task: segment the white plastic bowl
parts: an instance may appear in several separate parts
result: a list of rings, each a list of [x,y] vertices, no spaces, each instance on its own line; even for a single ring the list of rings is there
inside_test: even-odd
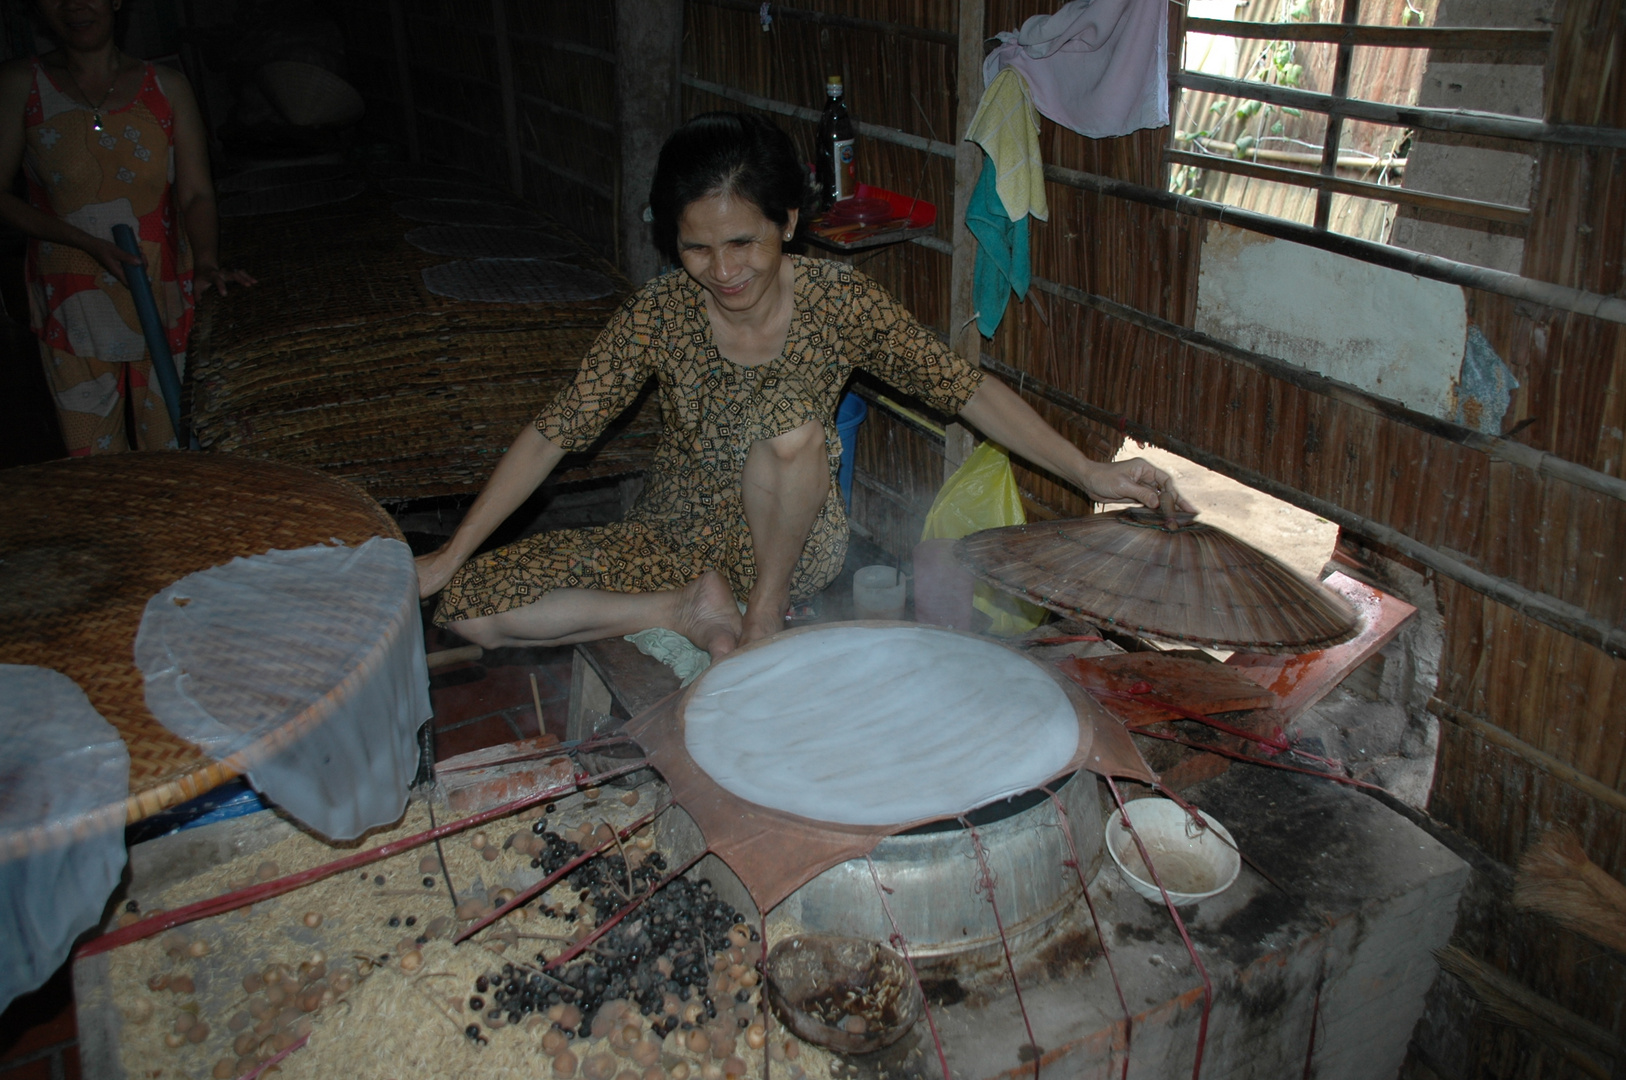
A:
[[[1148,798],[1127,803],[1131,820],[1175,906],[1185,906],[1216,895],[1234,884],[1240,870],[1241,860],[1230,833],[1208,813],[1201,815],[1209,828],[1201,828],[1180,805],[1168,799]],[[1132,888],[1149,902],[1162,904],[1163,896],[1148,874],[1133,837],[1123,823],[1123,810],[1114,810],[1105,828],[1106,849]]]

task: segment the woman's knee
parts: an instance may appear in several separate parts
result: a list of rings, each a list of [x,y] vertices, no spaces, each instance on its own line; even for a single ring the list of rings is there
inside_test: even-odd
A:
[[[822,462],[826,456],[826,436],[823,425],[818,420],[810,420],[801,425],[774,437],[757,441],[752,448],[752,456],[766,455],[773,463],[783,466],[807,463],[810,459]]]
[[[500,648],[507,644],[507,637],[497,625],[498,616],[484,616],[448,623],[445,627],[471,643],[487,649]]]

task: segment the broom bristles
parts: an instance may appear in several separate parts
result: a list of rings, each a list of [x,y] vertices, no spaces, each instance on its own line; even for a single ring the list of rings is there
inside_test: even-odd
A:
[[[1576,1048],[1583,1047],[1615,1057],[1621,1054],[1621,1045],[1609,1032],[1538,995],[1520,983],[1458,947],[1448,945],[1433,951],[1441,968],[1461,979],[1470,992],[1487,1010],[1489,1019],[1524,1029],[1558,1046],[1572,1062],[1590,1075],[1602,1078],[1610,1074]]]
[[[1544,913],[1568,928],[1619,952],[1626,953],[1626,887],[1589,859],[1575,834],[1565,829],[1553,829],[1524,854],[1515,879],[1514,906]]]

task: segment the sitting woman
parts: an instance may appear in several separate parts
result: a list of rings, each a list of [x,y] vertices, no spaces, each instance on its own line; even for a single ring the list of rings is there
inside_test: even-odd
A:
[[[595,342],[574,380],[519,434],[448,543],[417,561],[422,595],[444,590],[435,621],[486,647],[574,643],[664,627],[678,632],[716,656],[782,629],[787,606],[825,588],[841,571],[848,541],[848,522],[835,482],[841,450],[833,419],[839,396],[855,367],[964,420],[1027,460],[1075,484],[1097,502],[1135,500],[1154,506],[1170,477],[1141,459],[1104,465],[1090,460],[1042,420],[1017,394],[955,355],[886,293],[846,264],[786,255],[805,195],[805,173],[788,137],[770,122],[751,114],[714,113],[696,117],[674,133],[661,152],[650,198],[656,243],[683,268],[653,280],[627,300]],[[657,379],[665,430],[641,496],[623,523],[535,535],[470,560],[476,549],[545,479],[567,451],[583,449],[630,403],[653,375]]]

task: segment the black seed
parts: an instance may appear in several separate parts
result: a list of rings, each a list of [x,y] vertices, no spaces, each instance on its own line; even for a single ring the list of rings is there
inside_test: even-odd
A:
[[[555,812],[556,808],[552,803],[545,806],[545,812],[550,814]]]
[[[409,927],[414,926],[417,920],[416,920],[415,916],[408,916],[405,920],[405,925]]]
[[[511,1025],[516,1025],[522,1020],[522,1014],[518,1011],[511,1010],[507,1014],[507,1022]]]
[[[481,993],[487,992],[489,988],[489,981],[485,975],[481,975],[476,978],[475,983],[476,989]]]
[[[375,875],[373,879],[373,885],[381,887],[385,884],[385,879],[383,875]]]
[[[380,954],[378,961],[380,963],[386,963],[390,959],[390,955],[386,953],[387,954]]]
[[[387,925],[392,928],[399,927],[401,924],[401,919],[397,916],[392,916],[387,921]]]
[[[469,1000],[469,1007],[471,1011],[478,1012],[484,1009],[485,1005],[483,998],[476,996],[472,996]]]
[[[415,943],[421,946],[427,944],[428,937],[424,935],[420,935],[415,938]]]
[[[465,1035],[472,1040],[477,1038],[481,1035],[481,1030],[478,1024],[470,1024],[465,1029]]]
[[[490,1021],[496,1021],[502,1019],[503,1013],[501,1009],[493,1008],[486,1013],[486,1018]]]
[[[423,879],[423,883],[424,887],[429,888],[433,887],[434,883],[434,879],[430,876],[425,876]]]

